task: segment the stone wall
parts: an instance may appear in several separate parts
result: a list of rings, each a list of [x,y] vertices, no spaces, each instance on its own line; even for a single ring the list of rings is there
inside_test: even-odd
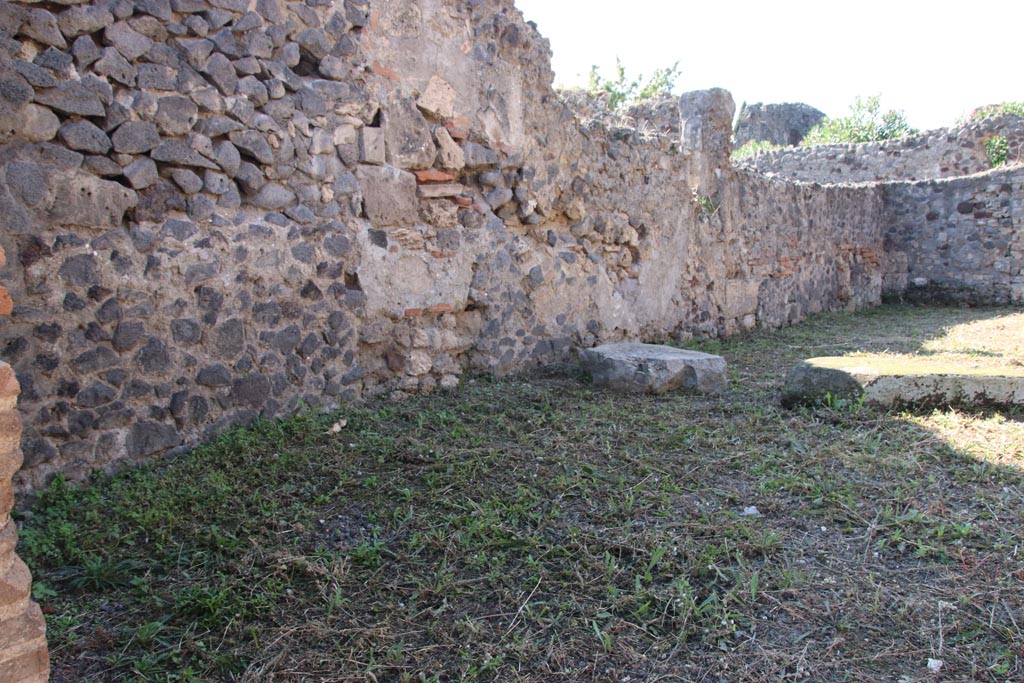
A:
[[[738,148],[751,141],[765,141],[782,146],[794,146],[799,144],[810,130],[826,118],[824,113],[808,105],[801,103],[764,104],[756,103],[751,105],[745,105],[740,112],[735,131],[735,146]]]
[[[1024,235],[1020,228],[1024,207],[1024,169],[1017,167],[996,170],[961,178],[929,181],[886,183],[884,187],[886,249],[894,266],[886,277],[885,290],[896,297],[920,300],[958,301],[968,303],[1024,304]]]
[[[846,183],[925,180],[970,175],[991,169],[984,142],[996,136],[1006,137],[1010,148],[1009,162],[1013,163],[1024,160],[1024,118],[1004,115],[975,121],[963,126],[924,132],[916,135],[879,142],[839,145],[821,145],[763,152],[740,161],[741,166],[764,173],[774,173],[787,178],[816,183]]]
[[[10,2],[0,6],[0,72],[6,128],[0,131],[0,213],[9,219],[0,241],[12,256],[0,273],[17,300],[10,323],[0,330],[0,353],[21,379],[25,465],[14,481],[20,491],[36,489],[57,471],[70,478],[190,447],[233,424],[385,394],[395,397],[455,385],[466,371],[506,372],[569,357],[575,347],[622,339],[677,339],[785,324],[817,311],[871,305],[881,298],[882,199],[875,188],[816,189],[733,170],[728,162],[733,104],[725,91],[709,91],[638,108],[630,123],[578,116],[552,90],[548,45],[506,0],[359,1],[179,0],[128,3],[97,0],[71,6]]]

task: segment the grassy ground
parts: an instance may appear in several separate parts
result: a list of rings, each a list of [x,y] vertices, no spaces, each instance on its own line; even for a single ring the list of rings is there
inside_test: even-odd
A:
[[[258,425],[228,434],[185,459],[76,490],[56,482],[25,522],[19,550],[36,572],[36,594],[47,612],[55,681],[858,681],[1019,681],[1024,679],[1024,422],[1023,413],[938,411],[882,413],[856,407],[787,411],[777,405],[785,369],[800,358],[860,351],[998,356],[1010,363],[1023,359],[1024,315],[1007,310],[884,308],[856,315],[828,315],[783,331],[693,346],[726,356],[732,377],[722,397],[624,397],[595,390],[570,366],[501,381],[479,378],[449,393]]]

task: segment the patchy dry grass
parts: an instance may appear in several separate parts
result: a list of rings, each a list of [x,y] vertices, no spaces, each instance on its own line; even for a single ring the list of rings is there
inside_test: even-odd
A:
[[[851,409],[785,411],[778,406],[778,388],[789,365],[802,358],[862,351],[898,353],[997,353],[1020,362],[1024,316],[1008,311],[887,307],[856,315],[828,315],[783,331],[693,345],[726,356],[733,378],[724,397],[624,397],[594,390],[570,366],[501,381],[479,378],[454,391],[394,404],[373,404],[329,416],[307,416],[230,433],[188,458],[75,490],[56,481],[24,524],[20,550],[37,572],[36,592],[48,615],[55,681],[905,681],[1018,681],[1024,679],[1024,425],[1020,412],[885,413]]]

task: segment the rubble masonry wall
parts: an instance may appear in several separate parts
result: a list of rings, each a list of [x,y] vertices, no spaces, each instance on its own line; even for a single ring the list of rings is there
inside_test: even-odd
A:
[[[0,243],[11,256],[0,275],[15,301],[10,321],[0,329],[0,353],[21,381],[25,465],[14,477],[18,491],[38,489],[56,472],[78,481],[92,472],[188,448],[233,425],[383,394],[395,396],[453,386],[466,371],[504,373],[569,357],[575,347],[622,339],[681,339],[791,323],[813,312],[876,304],[881,293],[882,197],[874,188],[816,189],[733,170],[728,161],[733,103],[725,91],[697,93],[671,105],[678,125],[664,131],[579,118],[552,90],[548,45],[507,0],[460,3],[453,0],[309,2],[266,0],[98,0],[61,5],[9,2],[0,7],[2,122],[0,134]]]

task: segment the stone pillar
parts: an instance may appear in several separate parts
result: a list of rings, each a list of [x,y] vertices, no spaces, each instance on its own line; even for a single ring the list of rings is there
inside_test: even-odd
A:
[[[45,623],[39,606],[30,599],[31,576],[28,567],[15,555],[16,527],[10,515],[14,500],[11,478],[23,462],[20,446],[21,421],[16,409],[20,386],[11,367],[0,360],[0,683],[45,683],[49,677],[49,660],[45,634]],[[0,286],[0,308],[0,315],[9,315],[10,309],[6,288]],[[0,247],[0,268],[3,268],[3,251]]]
[[[679,100],[679,112],[681,131],[681,142],[684,149],[693,155],[689,182],[692,188],[701,195],[712,199],[717,206],[721,200],[717,197],[721,174],[731,167],[730,157],[732,150],[732,123],[735,107],[731,94],[720,88],[684,93]]]

